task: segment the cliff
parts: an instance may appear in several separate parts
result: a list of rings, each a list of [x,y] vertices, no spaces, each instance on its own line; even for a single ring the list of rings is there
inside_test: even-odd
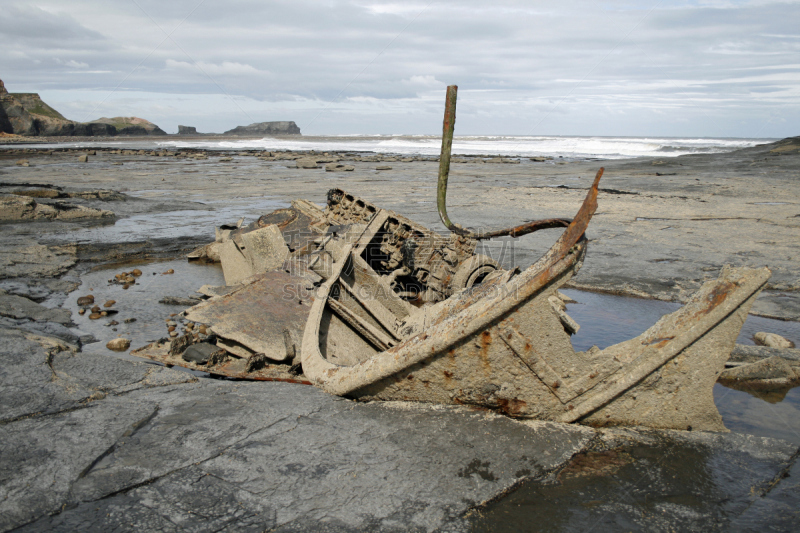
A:
[[[0,132],[28,136],[103,136],[126,135],[165,135],[166,133],[157,126],[143,119],[132,117],[103,118],[87,123],[78,122],[67,119],[56,110],[44,102],[37,93],[8,93],[0,79]]]
[[[154,124],[144,119],[133,117],[117,117],[109,118],[103,117],[88,123],[95,125],[106,125],[111,126],[116,129],[116,134],[121,135],[166,135],[166,132]]]
[[[301,135],[300,128],[292,121],[275,121],[269,122],[254,123],[247,126],[239,126],[224,133],[226,135],[259,136],[257,135]]]

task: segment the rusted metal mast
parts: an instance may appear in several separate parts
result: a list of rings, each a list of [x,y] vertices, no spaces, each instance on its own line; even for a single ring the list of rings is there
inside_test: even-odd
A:
[[[533,221],[520,225],[508,228],[490,231],[474,232],[450,221],[447,213],[446,200],[453,138],[456,115],[457,85],[452,85],[447,87],[440,161],[437,188],[437,204],[440,220],[449,230],[459,235],[479,240],[503,236],[519,237],[542,229],[566,227],[570,224],[571,219],[545,219]],[[603,172],[602,167],[595,179],[599,179]]]

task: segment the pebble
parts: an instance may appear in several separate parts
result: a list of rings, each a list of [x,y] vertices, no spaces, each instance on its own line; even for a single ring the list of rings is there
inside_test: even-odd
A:
[[[86,311],[86,309],[82,308],[81,309],[80,308],[78,312],[79,314],[80,315],[84,315]]]
[[[131,323],[136,322],[137,319],[132,317],[124,320],[124,323]]]
[[[126,290],[130,287],[130,285],[126,283],[126,284],[123,285],[123,289]]]
[[[200,325],[202,326],[199,326],[198,330],[200,334],[204,335],[207,333],[207,329],[205,325]]]
[[[169,332],[169,336],[172,337],[177,337],[178,333],[175,331],[171,331],[173,332]]]
[[[94,303],[94,297],[93,295],[89,295],[87,296],[79,297],[77,300],[77,304],[80,306],[86,306],[90,305]]]
[[[794,348],[795,344],[791,341],[777,334],[764,332],[756,332],[753,337],[756,343],[756,344],[772,348],[779,348],[781,349]]]
[[[116,304],[116,301],[114,300],[111,300],[107,301],[103,304],[105,308],[111,307]]]
[[[134,276],[138,277],[142,275],[142,271],[138,269],[135,269],[130,273]]]
[[[168,269],[167,271],[163,272],[163,276],[164,275],[174,274],[174,269]]]
[[[99,313],[101,310],[102,309],[98,306],[96,305],[91,308],[92,313]]]
[[[131,341],[129,339],[121,338],[115,338],[108,342],[106,346],[109,350],[116,351],[123,351],[127,350],[130,346]]]
[[[94,320],[101,318],[101,315],[98,313],[92,313],[91,315],[90,313],[89,319]]]
[[[176,327],[174,326],[170,326],[166,329],[171,333],[174,332],[176,329]]]

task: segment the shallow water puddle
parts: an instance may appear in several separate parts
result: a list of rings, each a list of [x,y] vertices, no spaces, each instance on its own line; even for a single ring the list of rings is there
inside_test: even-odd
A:
[[[165,239],[194,238],[207,234],[209,243],[214,240],[214,228],[224,224],[235,224],[240,218],[244,218],[244,225],[254,221],[264,214],[288,205],[284,202],[270,198],[254,198],[248,197],[218,202],[204,202],[208,209],[194,209],[140,214],[118,219],[112,224],[97,224],[60,235],[54,235],[55,240],[79,243],[117,243],[138,242],[150,239]]]
[[[131,349],[139,348],[151,342],[167,336],[166,321],[170,314],[182,312],[187,306],[162,304],[157,302],[166,296],[184,297],[199,297],[195,290],[206,284],[224,286],[224,279],[220,265],[192,263],[183,258],[169,261],[144,263],[129,263],[87,273],[81,277],[82,283],[79,289],[69,295],[64,307],[71,310],[73,322],[77,324],[80,334],[92,334],[99,342],[85,345],[83,350],[88,352],[121,355],[106,349],[106,343],[114,337],[122,336],[131,340]],[[90,321],[88,312],[82,316],[78,314],[77,298],[85,295],[93,295],[98,306],[105,310],[104,303],[113,299],[116,303],[111,307],[118,313]],[[135,268],[139,269],[144,273],[126,290],[119,284],[109,284],[108,280],[113,279],[115,274],[129,272]],[[163,274],[172,268],[174,274]],[[113,326],[106,325],[113,321],[119,322]],[[136,319],[126,324],[125,319]],[[135,358],[138,362],[144,359]]]

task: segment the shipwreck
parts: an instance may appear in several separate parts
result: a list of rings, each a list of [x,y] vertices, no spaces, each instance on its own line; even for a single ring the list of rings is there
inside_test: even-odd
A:
[[[541,220],[495,231],[475,232],[449,220],[446,202],[457,88],[451,85],[447,92],[437,194],[438,213],[449,234],[440,234],[340,189],[330,190],[325,209],[305,200],[295,200],[291,207],[266,214],[250,225],[221,226],[215,242],[193,253],[190,258],[222,261],[227,286],[200,288],[208,299],[186,310],[186,318],[205,327],[206,335],[192,333],[131,352],[155,361],[234,378],[312,384],[332,394],[360,400],[397,400],[469,405],[496,410],[513,417],[596,425],[640,425],[661,428],[725,431],[711,390],[724,366],[752,304],[770,276],[769,269],[723,268],[718,278],[703,285],[684,307],[662,318],[641,335],[607,348],[575,352],[569,338],[579,327],[567,313],[558,289],[579,271],[587,251],[586,230],[596,209],[601,168],[574,218]],[[547,253],[525,270],[503,269],[489,257],[475,252],[481,240],[502,236],[516,237],[544,229],[558,229],[563,233]]]

